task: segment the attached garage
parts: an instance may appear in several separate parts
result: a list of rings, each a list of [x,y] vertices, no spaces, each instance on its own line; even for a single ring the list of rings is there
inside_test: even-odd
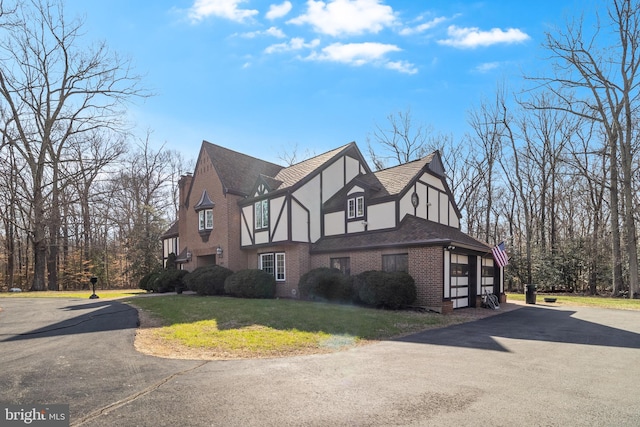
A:
[[[470,281],[469,274],[470,270],[469,265],[469,257],[466,255],[452,253],[450,256],[450,281],[449,279],[450,296],[454,309],[458,308],[469,307],[470,296]]]

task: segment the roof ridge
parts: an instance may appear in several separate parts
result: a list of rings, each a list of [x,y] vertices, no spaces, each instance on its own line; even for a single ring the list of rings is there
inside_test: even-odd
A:
[[[376,173],[381,172],[409,165],[413,163],[414,163],[427,160],[427,158],[434,156],[437,151],[438,150],[436,150],[420,158],[396,165],[387,167],[383,169],[378,170],[373,173]],[[429,161],[429,162],[434,159],[432,157]]]
[[[268,161],[248,154],[235,150],[228,148],[218,144],[212,143],[206,140],[202,140],[203,144],[207,144],[227,151],[235,154],[243,156],[249,158],[261,161],[261,162],[268,163],[274,166],[277,166],[281,168],[285,168],[285,167],[279,164]]]

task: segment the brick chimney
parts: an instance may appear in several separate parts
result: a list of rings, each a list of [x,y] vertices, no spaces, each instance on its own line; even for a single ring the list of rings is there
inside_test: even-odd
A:
[[[179,221],[179,235],[184,237],[184,230],[186,230],[187,208],[187,200],[192,181],[193,181],[193,176],[190,172],[182,176],[178,182],[179,194],[179,211],[178,215]]]

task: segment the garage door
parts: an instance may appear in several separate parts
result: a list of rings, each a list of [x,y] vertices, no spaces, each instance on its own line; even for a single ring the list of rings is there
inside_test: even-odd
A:
[[[450,278],[450,297],[453,304],[453,308],[461,308],[469,306],[469,260],[467,255],[455,254],[451,254],[451,260],[450,267],[451,271]]]

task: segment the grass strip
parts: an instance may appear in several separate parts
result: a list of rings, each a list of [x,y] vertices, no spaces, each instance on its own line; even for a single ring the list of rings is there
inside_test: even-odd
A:
[[[640,310],[640,299],[632,299],[618,298],[599,296],[585,296],[561,294],[554,294],[536,293],[536,303],[544,303],[544,297],[551,297],[556,298],[555,305],[578,306],[584,306],[614,309],[635,310]],[[507,301],[525,301],[525,295],[517,293],[507,293]]]
[[[436,314],[405,311],[390,311],[351,306],[292,300],[242,299],[223,297],[202,297],[182,295],[147,298],[134,298],[127,301],[158,319],[161,325],[155,332],[158,336],[169,343],[202,350],[223,358],[267,357],[324,352],[351,347],[367,341],[393,338],[429,328],[454,323],[460,320]]]
[[[34,291],[12,292],[0,292],[0,298],[75,298],[88,299],[91,294],[92,296],[92,290],[79,290],[75,291]],[[130,297],[146,293],[146,291],[139,289],[114,289],[104,290],[96,289],[96,293],[100,299],[109,299]]]

